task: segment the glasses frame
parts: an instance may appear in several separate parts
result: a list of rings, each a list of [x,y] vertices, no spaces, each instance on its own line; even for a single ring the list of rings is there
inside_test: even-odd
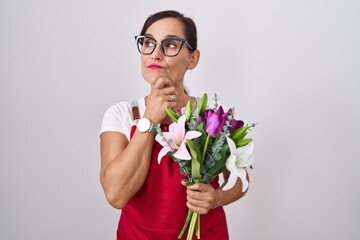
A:
[[[169,37],[164,39],[159,42],[154,38],[149,36],[143,35],[138,35],[134,37],[136,38],[135,39],[138,51],[142,54],[147,55],[148,55],[152,54],[155,50],[158,43],[160,45],[160,49],[163,55],[169,57],[174,57],[178,55],[182,49],[185,43],[191,51],[194,51],[193,47],[191,47],[189,43],[185,39],[177,37]],[[166,54],[162,43],[168,40],[177,40],[181,42],[181,45],[177,54],[174,55],[170,55]],[[143,38],[149,38],[155,41],[155,46],[152,51],[148,53],[143,53],[140,49],[139,44],[139,39]]]

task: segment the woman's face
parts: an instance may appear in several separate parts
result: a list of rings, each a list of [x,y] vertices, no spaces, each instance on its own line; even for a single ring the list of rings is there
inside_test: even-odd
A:
[[[164,56],[160,49],[160,44],[157,44],[154,52],[149,55],[141,54],[141,62],[142,74],[144,79],[151,84],[154,84],[159,77],[165,77],[170,79],[174,85],[178,85],[183,84],[184,75],[188,68],[192,68],[196,66],[192,66],[194,59],[193,54],[189,52],[188,48],[185,43],[177,56],[172,57]],[[185,39],[185,37],[182,23],[178,20],[174,18],[165,18],[155,22],[151,25],[147,29],[145,34],[154,38],[159,43],[164,39],[170,36],[175,36],[180,38]]]

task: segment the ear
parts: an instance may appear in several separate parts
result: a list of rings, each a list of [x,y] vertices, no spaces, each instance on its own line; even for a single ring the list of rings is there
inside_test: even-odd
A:
[[[200,51],[196,49],[192,54],[191,52],[190,59],[188,66],[189,71],[190,70],[194,69],[197,65],[199,61],[200,57]]]

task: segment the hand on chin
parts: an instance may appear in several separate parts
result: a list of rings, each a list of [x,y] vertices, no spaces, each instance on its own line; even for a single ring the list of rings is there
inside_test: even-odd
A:
[[[154,85],[159,78],[165,78],[170,79],[167,74],[163,74],[156,73],[146,76],[145,80],[152,85]]]

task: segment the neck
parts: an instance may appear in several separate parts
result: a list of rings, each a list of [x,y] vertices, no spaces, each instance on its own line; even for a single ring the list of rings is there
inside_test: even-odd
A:
[[[183,89],[182,92],[181,90],[177,97],[177,104],[175,108],[175,109],[179,109],[178,110],[186,106],[186,105],[189,100],[193,103],[194,103],[195,99],[195,98],[188,95],[188,93],[187,95]]]

